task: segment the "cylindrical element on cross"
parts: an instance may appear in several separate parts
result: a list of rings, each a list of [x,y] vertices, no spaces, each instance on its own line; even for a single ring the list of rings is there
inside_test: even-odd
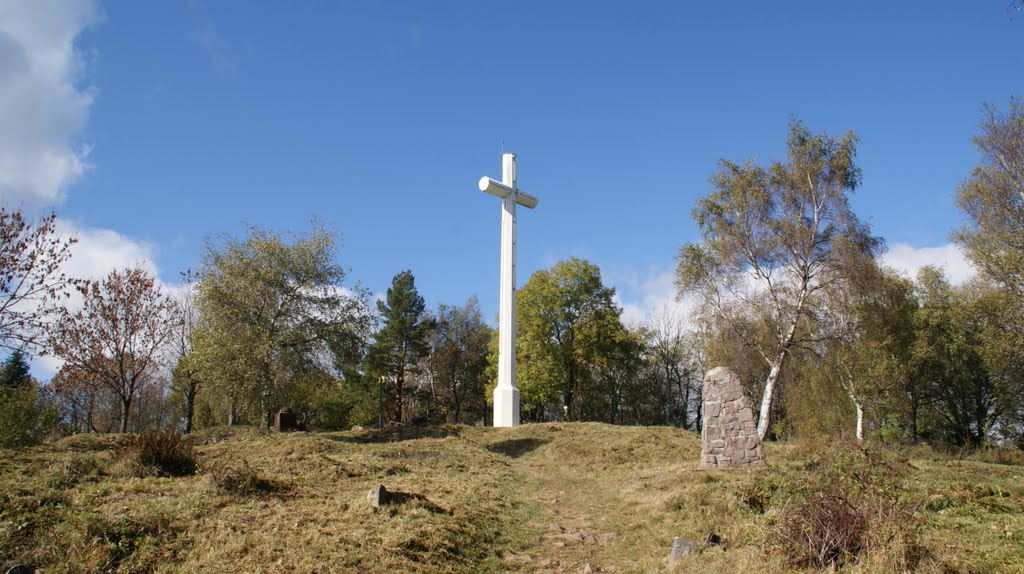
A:
[[[503,168],[502,183],[510,188],[515,189],[516,185],[516,155],[513,153],[504,153],[502,157],[503,161]]]
[[[532,209],[536,207],[539,202],[538,198],[521,190],[517,190],[509,187],[488,177],[484,177],[479,180],[478,185],[479,189],[484,192],[503,199],[511,194],[515,193],[516,199],[516,203],[525,207]]]
[[[535,208],[539,202],[538,198],[521,190],[517,190],[516,197],[516,201],[518,204],[531,209]]]
[[[513,189],[503,184],[488,177],[482,177],[478,184],[480,190],[503,199],[514,191]]]

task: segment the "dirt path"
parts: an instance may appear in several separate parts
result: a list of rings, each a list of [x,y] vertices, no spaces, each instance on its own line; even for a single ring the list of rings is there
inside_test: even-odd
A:
[[[514,459],[513,463],[521,473],[537,486],[532,495],[537,507],[542,509],[542,514],[536,517],[536,522],[543,525],[544,530],[534,546],[521,553],[505,555],[505,561],[528,571],[548,574],[559,573],[573,573],[622,572],[621,568],[602,558],[603,550],[617,543],[621,535],[618,531],[605,531],[596,526],[603,521],[587,509],[586,498],[589,494],[585,489],[569,488],[561,471],[530,460]]]

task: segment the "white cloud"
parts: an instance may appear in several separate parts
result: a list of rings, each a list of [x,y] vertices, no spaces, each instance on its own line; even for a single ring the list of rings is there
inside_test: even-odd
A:
[[[628,326],[636,326],[649,323],[656,317],[666,316],[682,321],[689,321],[697,302],[691,297],[684,298],[681,302],[676,300],[676,289],[674,283],[674,272],[651,269],[646,275],[642,276],[634,272],[622,274],[609,274],[611,283],[616,287],[616,303],[623,307],[622,320]]]
[[[85,279],[101,279],[114,269],[124,269],[132,267],[138,267],[157,277],[158,270],[154,260],[154,248],[148,244],[130,238],[112,230],[89,228],[82,228],[66,220],[58,220],[57,231],[63,237],[77,239],[77,243],[71,247],[71,256],[64,267],[69,276]]]
[[[609,283],[616,287],[616,301],[623,309],[622,319],[625,324],[632,326],[651,323],[652,319],[665,315],[686,322],[690,320],[698,303],[693,295],[677,302],[674,281],[674,272],[652,268],[644,275],[634,271],[605,273]],[[975,275],[976,271],[957,245],[951,243],[935,247],[916,247],[903,243],[895,243],[880,259],[881,263],[900,272],[909,278],[915,278],[919,269],[928,264],[944,269],[948,280],[957,286]],[[756,283],[750,283],[753,288],[759,287]]]
[[[99,9],[93,0],[4,0],[0,5],[0,144],[0,200],[7,204],[55,204],[60,202],[68,186],[78,180],[87,169],[89,148],[75,139],[87,121],[94,94],[91,88],[78,85],[83,60],[73,44],[79,33],[99,19]]]
[[[67,191],[88,169],[89,147],[77,139],[88,120],[95,90],[83,81],[84,59],[74,42],[81,32],[98,21],[101,16],[97,0],[0,0],[0,204],[11,209],[30,211],[34,208],[59,206]],[[88,228],[58,217],[56,228],[59,237],[77,239],[63,270],[71,277],[94,280],[101,279],[114,269],[139,267],[158,277],[153,247],[112,230]],[[33,363],[34,374],[47,378],[60,368],[62,362],[52,357],[39,357]],[[160,284],[170,292],[181,291],[179,286]],[[82,303],[73,297],[67,304],[74,309]]]
[[[952,243],[934,247],[916,247],[903,243],[895,243],[881,257],[881,263],[900,272],[909,278],[915,278],[920,268],[926,265],[932,265],[943,269],[949,281],[954,284],[960,284],[966,281],[976,274],[975,269],[958,246]]]

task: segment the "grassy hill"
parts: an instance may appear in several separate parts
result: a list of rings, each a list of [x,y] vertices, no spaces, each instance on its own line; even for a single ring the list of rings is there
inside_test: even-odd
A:
[[[160,477],[124,453],[123,437],[79,435],[33,449],[3,452],[0,467],[0,568],[29,563],[40,572],[467,572],[665,572],[674,535],[700,542],[700,551],[679,561],[673,572],[804,572],[779,545],[778,532],[796,500],[812,498],[821,486],[867,484],[896,493],[901,517],[892,535],[876,532],[857,562],[848,561],[844,572],[887,572],[910,568],[924,572],[1024,572],[1024,465],[953,458],[920,449],[898,453],[809,443],[767,445],[768,468],[755,471],[710,471],[698,469],[699,436],[678,430],[581,423],[526,425],[508,430],[455,426],[335,433],[262,433],[254,429],[214,429],[194,434],[198,471],[186,477]],[[365,499],[370,488],[380,483],[393,493],[391,502],[375,509]],[[722,544],[704,544],[711,532],[724,539]],[[875,455],[889,466],[867,467]],[[903,560],[912,543],[912,566]]]

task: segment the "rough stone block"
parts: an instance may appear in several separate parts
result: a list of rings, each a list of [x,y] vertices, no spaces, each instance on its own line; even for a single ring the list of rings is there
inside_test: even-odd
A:
[[[370,489],[367,495],[367,500],[372,507],[379,507],[389,502],[389,494],[384,485],[376,485]]]
[[[673,540],[669,556],[669,568],[674,567],[678,561],[684,557],[688,556],[697,552],[698,548],[698,544],[694,541],[683,537],[676,536]]]
[[[729,467],[763,463],[763,455],[750,404],[744,393],[739,377],[729,369],[720,366],[705,374],[703,393],[704,418],[702,424],[702,448],[701,465],[705,467]]]

